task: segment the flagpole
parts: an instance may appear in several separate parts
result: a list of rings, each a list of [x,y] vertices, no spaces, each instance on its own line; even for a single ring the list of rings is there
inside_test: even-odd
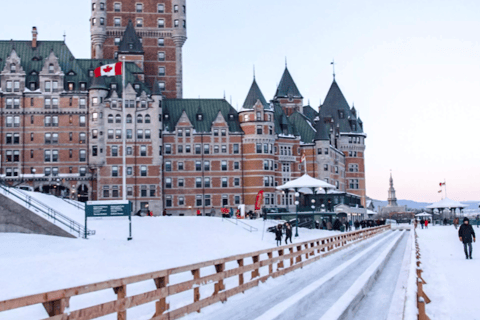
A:
[[[445,194],[445,198],[447,198],[446,184],[446,180],[444,177],[444,182]]]
[[[127,199],[126,174],[126,114],[125,95],[126,91],[125,78],[126,70],[125,59],[124,55],[122,58],[122,119],[123,117],[122,124],[122,143],[123,147],[122,158],[123,163],[122,176],[122,198],[125,202]],[[131,213],[130,211],[129,220],[129,236],[126,240],[132,240],[132,228]]]

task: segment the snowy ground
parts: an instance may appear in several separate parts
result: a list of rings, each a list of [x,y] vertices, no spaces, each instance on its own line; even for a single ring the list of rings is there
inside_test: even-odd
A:
[[[480,320],[480,305],[478,301],[480,284],[480,249],[477,243],[473,243],[473,260],[466,260],[463,248],[463,244],[459,241],[458,232],[453,226],[434,226],[427,229],[417,228],[418,239],[420,247],[423,275],[425,281],[424,290],[432,302],[426,306],[427,315],[433,320],[463,319]],[[480,235],[480,228],[474,227],[477,237]]]
[[[250,252],[275,246],[274,234],[266,232],[262,241],[262,229],[276,224],[276,222],[259,220],[244,220],[259,230],[251,233],[242,228],[220,218],[210,217],[133,217],[133,241],[127,241],[128,233],[128,218],[90,219],[87,227],[96,230],[96,235],[87,240],[38,235],[0,233],[0,301],[22,296],[140,274],[237,254]],[[293,240],[298,242],[337,234],[331,231],[301,229],[299,231],[300,237]],[[31,309],[28,318],[44,318],[46,314],[40,306]],[[19,319],[28,317],[14,312],[1,313],[0,319]],[[113,292],[101,300],[114,300]],[[86,301],[81,304],[92,305],[100,300],[96,299],[93,303]],[[131,288],[128,295],[134,294],[138,290]]]

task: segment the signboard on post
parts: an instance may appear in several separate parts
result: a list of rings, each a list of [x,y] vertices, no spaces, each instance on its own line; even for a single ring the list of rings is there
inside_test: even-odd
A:
[[[115,201],[87,201],[85,208],[85,213],[87,217],[108,217],[129,216],[131,212],[131,202],[127,200],[119,200]]]
[[[87,217],[117,217],[128,216],[130,221],[130,232],[131,234],[131,209],[132,205],[130,201],[126,200],[116,200],[112,201],[87,201],[85,207],[85,240],[87,237],[86,231],[87,229]],[[129,240],[132,238],[130,234]]]

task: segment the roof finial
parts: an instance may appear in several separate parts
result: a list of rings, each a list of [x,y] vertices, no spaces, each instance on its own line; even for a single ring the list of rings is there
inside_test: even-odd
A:
[[[335,80],[335,63],[333,58],[331,64],[333,67],[333,80]]]
[[[65,44],[66,42],[66,34],[65,30],[63,35],[64,41]]]
[[[255,65],[253,65],[253,77],[254,81],[256,77],[255,74]]]
[[[285,56],[285,68],[287,68],[287,56]]]
[[[232,105],[232,95],[230,95],[230,105]],[[238,107],[238,102],[237,105]]]
[[[310,107],[310,99],[308,99],[308,104]]]
[[[226,100],[226,96],[225,91],[224,89],[223,99]]]

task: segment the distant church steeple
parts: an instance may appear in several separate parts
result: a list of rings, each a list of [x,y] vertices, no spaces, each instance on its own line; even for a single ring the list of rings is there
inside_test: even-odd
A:
[[[388,193],[388,207],[394,207],[398,206],[394,187],[393,184],[392,172],[391,174],[390,172],[390,187]]]

